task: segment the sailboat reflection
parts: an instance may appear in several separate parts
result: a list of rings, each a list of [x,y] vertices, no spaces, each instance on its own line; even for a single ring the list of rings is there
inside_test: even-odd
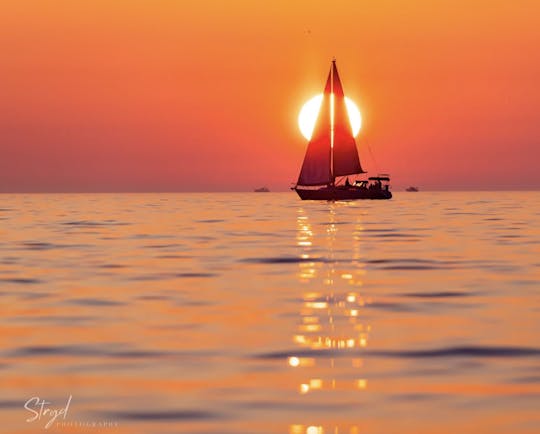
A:
[[[363,360],[361,356],[361,349],[367,347],[372,326],[363,319],[365,306],[370,302],[362,294],[362,289],[365,266],[361,256],[360,243],[363,228],[359,222],[354,223],[352,233],[339,233],[341,226],[336,219],[336,208],[345,204],[329,204],[329,221],[315,230],[312,226],[306,212],[302,208],[298,210],[297,225],[297,245],[301,249],[298,276],[301,285],[306,288],[303,294],[299,321],[293,339],[299,350],[298,355],[291,355],[287,362],[291,367],[298,368],[301,379],[298,385],[299,394],[311,394],[321,390],[335,390],[341,392],[364,391],[368,386],[368,381],[362,374]],[[291,425],[288,432],[296,434],[311,434],[328,432],[321,426]],[[359,429],[354,425],[346,428],[333,426],[329,428],[329,432],[354,433]],[[340,250],[336,252],[335,247],[352,246],[352,251]],[[344,244],[337,239],[340,235],[347,238]],[[314,357],[304,357],[306,353]]]

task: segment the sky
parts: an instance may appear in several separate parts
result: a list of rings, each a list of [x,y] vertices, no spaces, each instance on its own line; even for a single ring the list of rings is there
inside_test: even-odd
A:
[[[390,172],[395,190],[414,184],[425,190],[480,189],[539,189],[540,179],[540,3],[536,1],[413,0],[343,1],[295,0],[249,1],[133,0],[1,0],[0,9],[0,192],[203,191],[248,191],[264,185],[273,190],[285,190],[297,180],[307,143],[298,130],[297,115],[304,102],[323,89],[331,60],[335,55],[345,94],[356,102],[362,112],[363,125],[357,140],[363,167],[371,173]]]

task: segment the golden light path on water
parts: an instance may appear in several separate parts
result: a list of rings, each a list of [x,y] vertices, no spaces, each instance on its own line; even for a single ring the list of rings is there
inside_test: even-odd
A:
[[[364,322],[362,313],[371,300],[364,297],[361,291],[366,270],[360,249],[363,227],[358,220],[354,226],[350,255],[351,260],[346,265],[335,256],[334,252],[340,223],[333,208],[329,210],[329,220],[323,229],[314,227],[311,223],[308,215],[303,208],[299,208],[297,219],[297,243],[301,259],[297,276],[300,287],[304,287],[298,324],[292,340],[298,349],[298,354],[292,353],[287,359],[287,364],[299,372],[298,395],[305,395],[321,392],[341,394],[346,393],[361,393],[366,391],[368,383],[363,374],[364,360],[359,352],[367,347],[371,325]],[[359,427],[355,424],[336,424],[324,427],[314,423],[316,419],[310,424],[290,424],[288,434],[359,433]],[[322,244],[327,254],[327,261],[321,264],[313,254]],[[312,356],[305,356],[305,350],[311,351]],[[343,371],[352,374],[344,378]]]
[[[324,95],[321,93],[308,100],[302,107],[299,113],[298,120],[299,129],[304,137],[310,141]],[[352,131],[355,138],[358,134],[362,125],[362,119],[360,111],[356,104],[349,98],[345,96],[345,102]]]

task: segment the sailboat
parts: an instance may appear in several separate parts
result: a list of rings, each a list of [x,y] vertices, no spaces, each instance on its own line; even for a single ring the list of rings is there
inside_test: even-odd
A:
[[[296,191],[302,200],[343,200],[366,199],[389,199],[393,196],[389,189],[389,176],[385,174],[370,177],[366,180],[355,180],[352,184],[349,180],[349,176],[360,175],[366,173],[362,168],[347,111],[343,89],[334,59],[331,66],[324,90],[323,98],[311,139],[308,145],[298,180],[292,189]]]

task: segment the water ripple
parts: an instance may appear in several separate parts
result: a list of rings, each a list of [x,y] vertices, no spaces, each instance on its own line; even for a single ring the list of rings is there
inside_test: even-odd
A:
[[[127,222],[122,222],[114,220],[95,221],[89,220],[79,220],[77,221],[71,221],[60,223],[63,225],[69,226],[86,227],[112,226],[124,226],[132,224]]]
[[[110,343],[105,346],[77,345],[46,345],[26,346],[17,348],[7,353],[8,357],[35,357],[58,356],[89,357],[103,357],[129,359],[152,358],[179,357],[191,357],[199,359],[216,355],[207,351],[157,351],[149,349],[132,349],[128,348],[124,350],[115,349],[123,345]]]
[[[319,350],[311,349],[300,349],[283,352],[281,351],[265,353],[252,356],[256,359],[285,359],[291,356],[332,358],[333,357],[349,357],[352,355],[356,355],[364,357],[412,358],[433,358],[456,357],[477,357],[481,358],[502,357],[533,357],[540,356],[540,349],[536,348],[528,347],[496,346],[460,346],[456,347],[451,347],[435,349],[413,350],[367,350],[363,351],[343,349],[323,349]]]
[[[0,278],[0,282],[10,283],[17,284],[36,284],[43,283],[43,281],[38,279],[30,278]]]
[[[401,296],[417,298],[443,298],[460,297],[464,297],[471,296],[474,294],[465,292],[453,291],[442,291],[440,292],[424,292],[426,293],[420,292],[408,293],[400,294]]]
[[[28,242],[23,242],[21,245],[23,249],[28,250],[34,250],[39,251],[57,249],[62,249],[66,248],[75,249],[84,249],[91,246],[87,245],[75,244],[56,244],[45,242],[37,242],[32,241]]]
[[[468,357],[519,357],[540,356],[540,349],[527,347],[497,346],[464,346],[462,347],[452,347],[429,350],[397,351],[384,351],[374,352],[374,355],[393,357],[416,358],[447,357],[465,356]]]
[[[312,258],[290,257],[262,257],[260,258],[249,258],[241,259],[240,262],[247,263],[270,264],[292,264],[306,262],[326,262],[326,260],[322,258]]]
[[[118,306],[125,305],[126,303],[115,301],[103,299],[93,298],[80,298],[78,299],[67,299],[64,303],[73,305],[94,306],[104,307],[109,306]]]
[[[187,272],[183,273],[178,273],[174,274],[174,277],[183,278],[206,278],[218,276],[218,274],[216,273],[202,272]]]
[[[144,275],[134,276],[129,280],[140,281],[166,280],[180,279],[183,278],[211,278],[220,275],[216,273],[204,272],[185,272],[183,273],[164,273]]]
[[[411,306],[404,304],[400,303],[382,302],[374,302],[364,305],[368,308],[378,309],[386,311],[395,312],[411,312],[417,310]]]
[[[222,418],[221,414],[214,412],[199,410],[170,410],[150,411],[146,410],[116,411],[107,412],[109,411],[100,412],[96,415],[100,417],[111,420],[118,419],[137,421],[162,421],[164,422],[178,420],[204,420]]]
[[[143,248],[156,249],[161,249],[174,248],[185,247],[181,244],[175,243],[170,243],[168,244],[157,244],[147,245],[143,246]]]
[[[379,267],[381,268],[379,269],[388,270],[402,271],[411,270],[438,270],[442,268],[438,266],[422,265],[392,265],[390,266]]]

